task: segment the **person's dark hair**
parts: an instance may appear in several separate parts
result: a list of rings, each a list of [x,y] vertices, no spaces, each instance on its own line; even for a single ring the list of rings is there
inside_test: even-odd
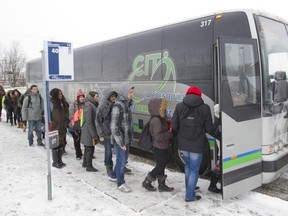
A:
[[[94,91],[90,91],[89,94],[91,97],[94,97],[96,94],[99,95],[98,92]]]
[[[17,89],[14,89],[13,91],[14,95],[16,91],[20,97],[21,96],[21,92]]]
[[[60,91],[63,92],[61,90],[57,88],[53,88],[50,92],[50,94],[51,98],[57,101],[58,100],[58,96]]]
[[[37,85],[31,85],[30,90],[31,90],[35,87],[37,87]]]

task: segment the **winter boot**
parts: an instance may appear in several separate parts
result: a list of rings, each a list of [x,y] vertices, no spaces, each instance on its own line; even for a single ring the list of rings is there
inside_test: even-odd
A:
[[[58,160],[61,167],[62,167],[66,166],[65,162],[64,164],[62,160],[63,150],[64,149],[60,148],[58,150],[58,154],[59,160]]]
[[[131,173],[133,171],[125,166],[124,169],[124,173],[127,174]]]
[[[84,151],[83,160],[82,167],[85,167],[86,169],[86,165],[87,151],[87,147],[85,147]]]
[[[158,185],[159,183],[158,188],[159,192],[170,192],[174,190],[174,188],[172,187],[168,187],[165,183],[166,178],[167,180],[167,175],[159,175],[161,176],[157,176],[158,180]]]
[[[144,181],[142,182],[142,186],[149,191],[156,191],[156,188],[151,184],[154,180],[155,181],[157,180],[151,176],[150,173],[151,172],[149,172],[146,177]]]
[[[21,128],[20,123],[19,121],[17,124],[17,128]],[[16,124],[15,123],[15,125],[16,125]]]
[[[107,176],[108,175],[110,177],[113,171],[113,165],[110,164],[106,165]]]
[[[64,141],[65,143],[63,145],[63,155],[67,155],[67,153],[65,149],[67,143],[68,142]]]
[[[23,123],[23,132],[26,132],[26,129],[27,127],[25,123]]]
[[[58,153],[58,149],[52,149],[52,157],[53,161],[52,166],[58,168],[62,168],[62,167],[59,163]]]
[[[219,178],[220,175],[213,172],[211,174],[210,186],[209,184],[208,190],[211,192],[216,193],[221,193],[221,189],[218,189],[217,186],[217,182]]]
[[[86,171],[91,172],[97,172],[98,170],[93,167],[92,163],[92,159],[94,151],[94,147],[87,147],[86,146],[85,151],[87,150],[86,161]]]
[[[23,121],[19,122],[19,128],[23,129],[23,122],[21,122]]]

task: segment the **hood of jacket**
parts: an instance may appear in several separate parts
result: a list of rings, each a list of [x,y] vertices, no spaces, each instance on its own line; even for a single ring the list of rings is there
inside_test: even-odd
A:
[[[118,97],[118,93],[116,91],[112,91],[110,92],[106,95],[106,99],[110,101],[110,97],[113,96],[115,96],[117,98]]]
[[[166,116],[166,112],[167,104],[168,102],[166,98],[161,98],[163,99],[158,98],[154,98],[150,100],[148,104],[148,109],[151,116],[159,116],[163,118]]]
[[[129,90],[135,87],[130,83],[125,83],[120,86],[120,91],[119,93],[122,98],[124,98],[124,100],[129,100],[128,95]]]
[[[186,106],[191,107],[197,107],[204,103],[203,99],[199,96],[194,94],[190,94],[186,95],[183,99],[183,102]]]
[[[28,88],[25,92],[24,94],[25,96],[31,93],[31,89]]]
[[[94,97],[93,97],[89,94],[88,93],[84,101],[85,102],[89,101],[96,105],[97,108],[98,104],[95,99]]]

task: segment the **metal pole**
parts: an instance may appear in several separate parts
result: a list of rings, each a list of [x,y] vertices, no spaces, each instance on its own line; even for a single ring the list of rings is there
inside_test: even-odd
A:
[[[51,156],[50,151],[49,134],[48,136],[49,129],[48,125],[50,121],[50,106],[49,87],[49,83],[50,82],[46,81],[46,66],[45,62],[46,62],[44,49],[42,52],[42,68],[43,74],[44,100],[44,105],[45,125],[45,140],[47,155],[47,176],[48,200],[52,200],[52,188],[51,169]],[[45,47],[45,42],[44,45]]]

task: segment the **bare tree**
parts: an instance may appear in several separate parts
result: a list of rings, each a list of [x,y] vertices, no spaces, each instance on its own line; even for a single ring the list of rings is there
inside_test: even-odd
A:
[[[4,82],[8,83],[12,86],[14,87],[19,86],[20,83],[23,82],[24,75],[23,71],[25,67],[26,61],[26,55],[22,52],[21,47],[19,42],[15,41],[13,41],[8,51],[4,51],[0,62],[0,68]]]

